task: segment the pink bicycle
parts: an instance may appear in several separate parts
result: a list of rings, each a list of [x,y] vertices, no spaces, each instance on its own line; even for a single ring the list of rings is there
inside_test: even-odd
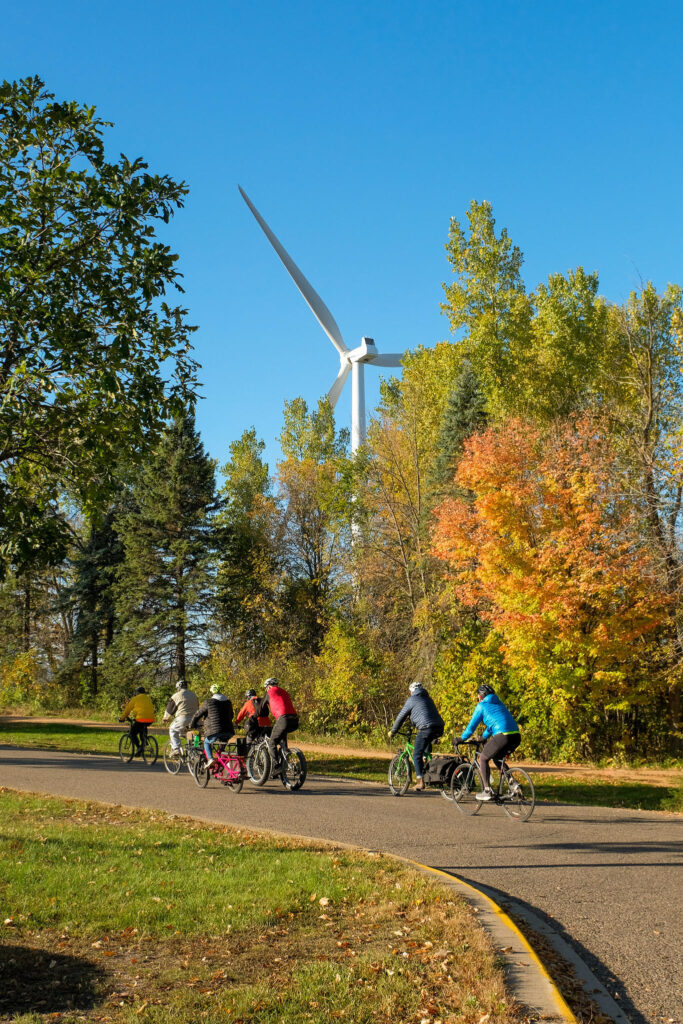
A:
[[[205,753],[197,761],[193,769],[193,774],[196,784],[201,788],[206,788],[211,777],[222,785],[227,787],[237,794],[241,791],[246,774],[246,745],[244,740],[238,739],[236,743],[225,743],[219,742],[213,745],[212,754],[215,763],[209,768]]]

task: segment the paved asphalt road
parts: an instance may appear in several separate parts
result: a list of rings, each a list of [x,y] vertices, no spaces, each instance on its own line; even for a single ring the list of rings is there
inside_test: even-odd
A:
[[[538,805],[529,823],[512,823],[498,807],[484,807],[478,817],[464,818],[437,793],[409,794],[397,800],[384,786],[310,778],[299,793],[289,793],[273,781],[260,790],[247,783],[239,796],[212,784],[202,792],[186,772],[171,778],[160,763],[151,770],[136,762],[126,767],[113,758],[0,747],[0,786],[193,815],[209,821],[274,830],[358,845],[367,849],[396,853],[496,890],[501,903],[507,894],[548,920],[575,948],[617,1000],[633,1024],[670,1021],[683,1024],[683,933],[681,909],[683,905],[683,816],[561,805]]]

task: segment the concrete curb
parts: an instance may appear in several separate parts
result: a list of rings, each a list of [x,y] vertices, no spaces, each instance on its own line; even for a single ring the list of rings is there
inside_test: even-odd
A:
[[[396,858],[438,879],[441,883],[453,888],[478,912],[478,919],[493,941],[496,952],[504,958],[506,965],[506,977],[518,1002],[541,1017],[546,1024],[578,1024],[577,1019],[558,990],[540,959],[518,927],[499,905],[486,893],[455,875],[406,858]]]
[[[544,937],[555,950],[571,967],[589,997],[599,1008],[602,1012],[617,1024],[631,1024],[629,1019],[601,982],[575,950],[558,932],[546,923],[543,919],[513,898],[506,897],[505,905],[508,909],[526,922],[533,931]]]

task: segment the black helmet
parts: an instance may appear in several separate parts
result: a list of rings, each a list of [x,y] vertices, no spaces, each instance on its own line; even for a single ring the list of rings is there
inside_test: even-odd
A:
[[[249,689],[245,692],[245,696],[247,699],[252,698],[257,696],[257,692],[253,689]]]
[[[136,689],[135,694],[138,695],[143,694],[146,692],[144,687],[141,686]]]
[[[183,678],[179,678],[175,684],[176,690],[187,687],[187,683],[185,679]]]
[[[487,695],[495,695],[495,691],[490,685],[486,684],[481,684],[477,690],[477,695],[480,701],[484,699]]]

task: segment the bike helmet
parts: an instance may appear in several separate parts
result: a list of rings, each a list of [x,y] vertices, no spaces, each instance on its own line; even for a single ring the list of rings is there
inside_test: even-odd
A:
[[[178,690],[182,688],[186,688],[187,687],[187,683],[185,679],[183,678],[179,678],[181,679],[178,679],[175,685],[175,689]]]
[[[477,690],[477,695],[480,701],[484,699],[487,695],[495,695],[495,691],[490,685],[486,684],[481,684]]]
[[[270,677],[265,680],[263,685],[266,690],[271,687],[278,685],[277,681],[274,677]]]
[[[220,692],[220,688],[218,684],[212,684],[209,689],[211,694],[216,694]]]
[[[138,695],[146,693],[146,691],[144,687],[141,686],[136,689],[135,694]]]
[[[409,691],[412,696],[417,690],[422,688],[422,684],[418,681],[413,681],[409,687]]]
[[[257,696],[257,692],[253,689],[248,689],[245,693],[245,698],[249,699]]]

